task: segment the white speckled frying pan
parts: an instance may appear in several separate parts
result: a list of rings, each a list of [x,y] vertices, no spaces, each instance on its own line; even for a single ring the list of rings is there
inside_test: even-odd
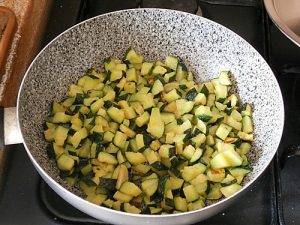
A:
[[[115,224],[139,225],[143,223],[171,225],[193,223],[207,218],[221,211],[248,189],[251,184],[258,178],[270,163],[278,147],[282,135],[284,120],[284,109],[282,97],[278,84],[269,66],[256,50],[240,37],[228,29],[207,19],[193,15],[177,11],[157,9],[133,9],[105,14],[85,21],[69,29],[60,35],[45,47],[33,61],[24,78],[19,92],[17,109],[19,125],[26,150],[32,162],[39,173],[55,192],[75,207],[93,217]],[[68,86],[79,78],[88,67],[100,64],[103,59],[112,56],[121,57],[129,47],[133,47],[149,60],[162,59],[169,54],[179,55],[200,82],[216,77],[221,67],[230,68],[235,77],[238,93],[243,101],[254,103],[254,114],[253,112],[255,135],[254,147],[251,151],[251,164],[253,171],[248,175],[243,189],[231,196],[205,208],[190,212],[168,215],[137,215],[113,210],[92,204],[77,196],[78,192],[70,187],[59,178],[54,162],[50,161],[46,154],[46,143],[43,136],[43,125],[45,118],[49,112],[51,101],[63,98]]]

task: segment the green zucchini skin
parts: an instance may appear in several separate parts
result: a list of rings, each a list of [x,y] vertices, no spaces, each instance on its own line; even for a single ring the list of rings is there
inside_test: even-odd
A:
[[[44,124],[44,137],[48,143],[46,150],[48,157],[56,162],[60,176],[69,184],[80,188],[90,202],[110,208],[136,214],[158,214],[191,211],[205,207],[206,200],[216,200],[233,195],[242,188],[244,178],[252,170],[247,157],[252,145],[254,128],[251,105],[247,104],[242,105],[237,96],[231,90],[231,71],[221,70],[218,77],[204,83],[196,82],[184,62],[177,57],[170,55],[163,61],[149,62],[140,54],[130,47],[121,60],[113,57],[104,60],[102,69],[89,68],[78,81],[70,86],[64,99],[51,105],[51,111]]]

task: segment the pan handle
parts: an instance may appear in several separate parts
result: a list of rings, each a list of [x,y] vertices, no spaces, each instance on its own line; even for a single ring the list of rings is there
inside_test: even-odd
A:
[[[0,129],[0,149],[4,149],[5,144],[6,145],[17,144],[22,143],[22,136],[18,125],[16,107],[4,108],[0,107],[0,114],[1,118],[0,124],[3,129]]]

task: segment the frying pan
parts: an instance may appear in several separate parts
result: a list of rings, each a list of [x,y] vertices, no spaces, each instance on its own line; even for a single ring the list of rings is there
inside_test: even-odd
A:
[[[23,143],[30,159],[40,175],[56,193],[72,205],[87,214],[100,220],[115,224],[138,225],[142,223],[172,225],[193,223],[207,218],[221,211],[234,201],[249,188],[268,166],[276,152],[282,135],[284,120],[284,108],[281,92],[275,77],[266,62],[253,47],[240,37],[228,29],[207,19],[190,14],[177,11],[161,9],[134,9],[114,12],[98,16],[83,22],[69,29],[57,37],[44,48],[33,61],[25,75],[19,91],[17,106],[17,120]],[[252,103],[254,107],[253,115],[255,140],[253,148],[250,153],[252,172],[247,176],[243,189],[232,196],[214,203],[205,208],[189,212],[166,215],[137,215],[113,210],[90,203],[81,198],[78,190],[70,187],[60,178],[54,162],[48,159],[46,152],[46,143],[43,136],[43,123],[49,112],[52,101],[62,99],[67,90],[68,86],[77,80],[87,68],[94,66],[98,67],[104,59],[110,56],[121,57],[129,47],[133,47],[148,60],[162,59],[167,55],[171,54],[179,56],[186,64],[200,82],[211,79],[216,77],[221,67],[230,68],[234,76],[237,91],[242,101]],[[6,135],[6,143],[14,143],[18,137],[16,132],[10,136],[7,130]],[[14,124],[11,116],[6,116],[6,129]],[[6,113],[13,115],[13,109],[6,109]]]
[[[300,47],[300,1],[298,0],[264,0],[264,3],[267,11],[270,17],[274,23],[284,35],[285,35],[299,47]]]

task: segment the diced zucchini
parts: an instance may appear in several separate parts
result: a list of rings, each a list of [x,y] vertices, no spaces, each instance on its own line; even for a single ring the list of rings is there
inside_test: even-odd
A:
[[[230,172],[232,176],[236,179],[238,184],[242,184],[240,183],[244,180],[243,179],[247,173],[248,174],[251,171],[246,169],[240,168],[233,168],[228,170],[230,171]]]
[[[136,89],[136,84],[133,82],[126,82],[124,85],[124,91],[127,93],[135,93]]]
[[[175,115],[173,113],[169,113],[163,112],[161,113],[161,117],[164,123],[167,124],[172,123],[170,122],[175,121]]]
[[[117,180],[120,169],[120,165],[118,165],[114,170],[111,177],[112,179]]]
[[[57,145],[59,146],[63,146],[68,135],[69,129],[62,126],[58,126],[55,130],[54,136],[54,140]]]
[[[152,215],[159,214],[161,213],[162,209],[162,208],[153,207],[149,207],[150,211],[150,212]]]
[[[175,71],[177,68],[178,62],[179,62],[178,58],[177,58],[173,56],[167,56],[165,60],[165,65],[171,69]]]
[[[198,93],[195,98],[194,101],[196,106],[197,105],[206,105],[207,100],[206,96],[202,93]]]
[[[125,146],[127,137],[128,136],[123,133],[118,131],[115,134],[114,139],[113,141],[116,146],[122,149],[126,148],[125,147]]]
[[[198,199],[197,201],[189,203],[188,206],[188,211],[191,211],[203,208],[204,206],[205,208],[205,204],[203,200],[202,199]]]
[[[139,164],[137,165],[133,167],[132,166],[133,170],[134,170],[140,173],[145,174],[152,168],[148,165],[143,164]]]
[[[141,187],[144,193],[148,196],[152,196],[156,191],[158,187],[158,178],[154,178],[150,179],[147,179],[142,182]]]
[[[151,142],[150,147],[152,150],[157,151],[159,148],[160,150],[161,144],[158,140],[155,140]]]
[[[237,192],[242,188],[239,184],[235,183],[233,184],[231,184],[231,185],[220,188],[221,193],[226,197],[230,197],[231,196]]]
[[[116,122],[118,123],[122,123],[123,119],[124,121],[125,116],[123,111],[119,109],[114,107],[110,107],[107,111],[108,115]]]
[[[119,164],[121,164],[125,162],[126,161],[121,151],[118,151],[117,154],[117,159]]]
[[[219,111],[224,111],[225,110],[227,106],[221,103],[217,102],[215,102],[215,104]]]
[[[141,75],[145,75],[150,74],[150,73],[152,69],[154,64],[150,62],[143,62],[142,65],[141,71]]]
[[[72,84],[69,88],[68,92],[68,96],[71,97],[75,97],[77,93],[83,93],[83,88],[79,86]]]
[[[245,133],[251,133],[253,132],[253,128],[252,119],[248,116],[244,116],[242,119],[242,123],[243,127],[242,131]]]
[[[186,133],[184,132],[192,128],[192,125],[190,121],[189,120],[185,120],[179,127],[180,131],[177,132],[180,133],[178,132],[182,133]]]
[[[153,94],[151,93],[143,93],[137,92],[139,93],[136,93],[132,99],[132,101],[139,101],[142,105],[144,109],[146,109],[150,108],[154,106]]]
[[[60,155],[63,155],[61,154],[65,153],[65,151],[63,147],[61,146],[59,146],[54,143],[53,143],[52,147],[50,144],[49,148],[50,148],[52,152],[53,149],[55,156],[55,158],[58,159]]]
[[[252,113],[252,107],[248,104],[241,107],[240,99],[231,90],[231,71],[224,69],[220,70],[219,77],[201,84],[196,81],[193,74],[179,58],[168,55],[164,61],[143,62],[145,58],[133,49],[129,49],[122,60],[112,57],[103,61],[105,72],[100,72],[93,68],[87,70],[77,82],[69,87],[66,99],[52,104],[51,113],[47,120],[44,133],[45,139],[49,144],[46,149],[49,157],[55,159],[61,176],[72,186],[78,183],[87,200],[95,204],[130,213],[157,214],[186,212],[203,208],[206,200],[218,200],[224,196],[228,197],[240,190],[245,176],[251,171],[247,168],[250,163],[246,154],[251,150],[251,143],[254,139]]]
[[[208,135],[206,138],[206,144],[210,146],[216,145],[215,144],[215,143],[214,139],[212,135]]]
[[[237,105],[238,101],[238,99],[236,95],[234,94],[233,94],[229,96],[228,99],[230,101],[230,105],[231,107],[235,107]]]
[[[104,152],[100,152],[98,155],[98,158],[99,162],[102,162],[110,164],[117,164],[118,162],[116,158],[112,155],[108,153]]]
[[[157,154],[155,153],[157,152],[155,152],[149,148],[147,149],[143,152],[143,153],[147,160],[150,165],[158,161],[160,161],[160,160]]]
[[[201,133],[196,136],[192,138],[192,142],[195,147],[198,148],[202,145],[201,144],[205,143],[206,137],[204,134]]]
[[[251,147],[251,146],[248,142],[244,142],[240,145],[239,149],[241,150],[241,153],[245,155],[246,154],[250,151]]]
[[[248,134],[244,132],[239,131],[238,133],[238,137],[243,140],[248,141],[253,141],[254,139],[253,134]]]
[[[213,84],[215,89],[216,99],[217,100],[221,99],[225,99],[226,98],[228,93],[227,86],[220,84],[221,83],[217,80],[213,80]]]
[[[119,148],[112,143],[110,143],[106,148],[106,152],[112,154],[114,154],[118,152],[119,150]],[[124,145],[124,149],[126,145],[126,141]]]
[[[229,78],[230,71],[228,70],[221,70],[219,76],[218,80],[221,85],[227,85],[225,86],[231,85],[231,82]]]
[[[207,174],[208,180],[212,181],[213,182],[221,182],[225,177],[225,170],[223,169],[208,169]]]
[[[138,127],[141,127],[149,122],[150,116],[148,112],[146,110],[143,114],[136,118],[135,122]]]
[[[214,106],[216,99],[216,95],[214,94],[209,94],[207,98],[207,103],[205,104],[209,107],[210,107]]]
[[[125,155],[127,159],[131,164],[136,165],[144,163],[147,161],[145,157],[142,153],[136,152],[125,152]]]
[[[110,131],[106,131],[103,136],[103,141],[106,142],[111,142],[114,138],[114,133],[113,133]]]
[[[215,169],[240,166],[242,163],[242,159],[238,153],[235,150],[229,149],[228,150],[218,153],[214,156],[210,162],[211,167]]]
[[[175,150],[174,146],[166,144],[165,145],[161,145],[159,149],[159,155],[163,158],[170,158],[175,155]]]
[[[123,63],[118,63],[117,65],[116,63],[115,69],[125,71],[126,73],[127,69],[127,65]]]
[[[242,116],[237,110],[233,110],[230,115],[233,119],[239,122],[243,121],[242,120]]]
[[[199,174],[199,175],[195,177],[195,178],[190,181],[190,183],[194,186],[197,191],[199,195],[204,195],[206,191],[208,186],[207,177],[207,176],[203,174]]]
[[[66,110],[64,106],[59,103],[55,102],[53,102],[52,105],[52,113],[55,114],[58,112],[65,112],[65,110]]]
[[[137,76],[135,68],[131,68],[127,70],[126,73],[126,80],[128,81],[132,81],[136,82],[137,80]]]
[[[158,66],[160,65],[156,66],[155,66],[152,72],[154,74],[158,74],[162,75],[166,73],[167,72],[167,68],[166,70],[163,66]]]
[[[250,116],[251,118],[252,114],[252,109],[250,105],[248,103],[245,108],[246,109],[241,112],[242,116]]]
[[[130,203],[124,203],[124,211],[130,213],[137,214],[141,213],[141,210],[138,208],[134,206],[129,204]]]
[[[228,116],[226,122],[226,124],[230,126],[239,131],[242,129],[242,123],[235,120],[232,116]]]
[[[99,109],[103,107],[104,103],[104,100],[103,99],[99,99],[97,100],[91,104],[91,110],[93,113],[97,113]]]
[[[77,151],[78,156],[82,158],[89,158],[90,156],[91,144],[93,143],[88,139],[86,139],[83,144]]]
[[[206,134],[207,130],[206,124],[200,119],[198,119],[196,118],[197,123],[196,126],[202,133]]]
[[[193,109],[194,103],[193,101],[188,101],[185,99],[180,99],[176,100],[176,111],[175,111],[177,118],[185,114],[190,112]]]
[[[184,67],[182,65],[178,65],[176,72],[176,80],[179,82],[184,79],[186,78],[187,74],[186,68],[182,68]]]
[[[54,123],[66,123],[70,122],[71,118],[71,116],[69,115],[67,115],[63,112],[58,112],[54,114],[52,121]]]
[[[73,169],[74,165],[74,163],[75,163],[73,158],[65,154],[63,154],[58,158],[57,163],[57,165],[60,170],[67,171],[71,171]]]
[[[188,147],[187,145],[183,151],[182,155],[189,160],[191,159],[195,152],[195,148],[191,145],[188,145]]]
[[[81,168],[80,172],[81,170],[81,172],[84,176],[91,172],[92,170],[92,165],[90,164],[88,164],[82,168]]]
[[[184,182],[184,180],[179,178],[171,177],[166,181],[166,189],[175,190],[180,189],[182,186]]]
[[[193,185],[188,185],[189,186],[185,186],[183,189],[184,195],[185,193],[186,201],[188,202],[192,202],[198,199],[199,197],[199,195],[197,191]]]
[[[117,181],[116,184],[116,188],[119,189],[123,183],[129,179],[128,172],[128,171],[127,167],[123,164],[121,164],[119,168]]]
[[[157,138],[159,138],[163,135],[164,131],[164,124],[161,117],[160,112],[158,108],[152,108],[150,117],[148,125],[147,132],[148,132],[152,135]]]
[[[174,77],[176,74],[176,72],[174,71],[172,72],[166,73],[164,76],[164,80],[165,82],[169,82],[170,78]]]
[[[77,148],[80,142],[88,136],[88,130],[87,132],[86,128],[81,128],[80,130],[75,132],[75,133],[70,139],[70,143],[76,148]]]
[[[193,163],[200,159],[200,157],[201,157],[203,153],[203,149],[199,148],[196,148],[194,153],[190,160],[190,163]]]
[[[170,103],[165,107],[164,106],[164,110],[165,112],[174,113],[174,114],[177,113],[177,109],[176,102],[174,101]]]
[[[135,139],[136,141],[136,145],[137,149],[140,149],[144,147],[145,146],[144,141],[144,136],[141,134],[137,134]]]
[[[106,199],[103,203],[106,207],[111,208],[113,207],[114,201],[110,199]]]
[[[210,190],[207,196],[207,199],[214,200],[220,199],[222,196],[222,192],[220,191],[221,187],[220,183],[216,183],[210,186]]]
[[[200,174],[203,174],[205,172],[206,168],[206,166],[200,163],[198,163],[192,166],[185,166],[183,170],[181,171],[182,177],[185,181],[189,182],[190,181],[196,177]]]
[[[208,122],[212,117],[212,113],[210,109],[211,108],[207,106],[203,106],[201,105],[197,107],[195,111],[195,115],[201,120],[204,122]]]
[[[204,164],[209,165],[210,163],[211,157],[212,159],[212,155],[214,151],[214,149],[213,148],[207,145],[205,146],[205,150],[202,157],[201,158],[201,162],[206,163]]]
[[[136,53],[135,50],[131,49],[129,49],[125,57],[125,59],[129,61],[130,63],[134,64],[138,64],[143,62],[143,56]]]
[[[127,181],[123,183],[120,188],[119,191],[125,194],[130,195],[135,197],[141,194],[142,192],[140,188],[133,183]]]
[[[169,92],[163,95],[163,99],[168,102],[171,102],[176,100],[180,98],[180,96],[178,94],[176,89],[174,89]]]
[[[122,123],[119,127],[120,131],[121,131],[128,137],[133,138],[136,134],[133,130],[123,124]]]
[[[216,146],[215,146],[218,152],[222,152],[224,151],[231,150],[231,151],[235,150],[235,146],[232,144],[225,143],[217,140],[218,142],[216,144]]]
[[[175,209],[182,212],[186,212],[187,210],[187,203],[186,199],[178,196],[179,197],[174,197],[174,203]]]
[[[218,127],[218,129],[216,131],[216,137],[217,135],[220,139],[225,140],[225,139],[228,135],[232,129],[231,127],[223,123]]]
[[[234,178],[231,174],[227,174],[227,175],[221,182],[222,186],[227,186],[231,184],[236,182],[235,176]]]
[[[163,85],[159,79],[157,79],[154,83],[152,87],[151,91],[153,95],[156,95],[163,91],[164,89]]]
[[[87,196],[86,200],[97,205],[100,205],[106,200],[107,196],[102,194],[97,194],[93,193],[88,195]]]
[[[119,201],[126,203],[130,202],[133,197],[133,196],[125,194],[119,191],[118,191],[114,194],[113,198]]]

